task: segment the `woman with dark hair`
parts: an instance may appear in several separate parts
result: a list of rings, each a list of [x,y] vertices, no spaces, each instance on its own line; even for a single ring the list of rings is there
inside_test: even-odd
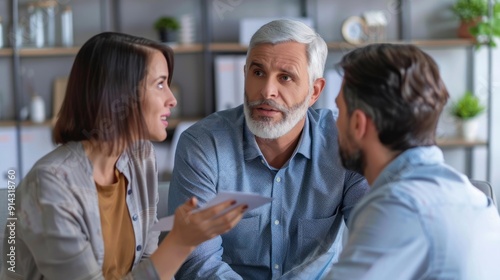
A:
[[[16,190],[16,209],[17,217],[15,246],[4,241],[4,256],[14,247],[16,262],[15,270],[4,269],[2,279],[121,279],[171,279],[180,266],[197,245],[229,230],[240,220],[245,209],[241,206],[218,217],[221,212],[232,205],[234,201],[228,201],[199,212],[191,213],[198,203],[193,197],[177,209],[173,229],[158,247],[159,232],[150,231],[155,222],[158,197],[157,167],[152,142],[165,140],[171,108],[177,103],[169,88],[173,71],[173,51],[166,46],[146,39],[123,34],[107,32],[96,35],[85,43],[77,55],[69,79],[66,94],[54,131],[56,142],[61,145],[38,161]]]

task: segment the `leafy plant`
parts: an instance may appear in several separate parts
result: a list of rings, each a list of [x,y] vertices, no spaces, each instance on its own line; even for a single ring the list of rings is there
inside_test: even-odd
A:
[[[488,17],[488,0],[458,0],[452,7],[453,12],[463,21],[470,22],[478,22],[469,29],[470,34],[476,38],[476,46],[478,49],[481,45],[486,44],[492,47],[496,47],[495,38],[500,36],[500,4],[496,0],[493,6],[492,18]]]
[[[178,20],[177,19],[173,17],[164,16],[157,19],[154,24],[154,28],[157,30],[172,30],[174,31],[179,29],[180,28],[180,24]]]
[[[492,47],[496,47],[495,38],[500,36],[500,3],[495,3],[493,6],[493,14],[491,18],[483,17],[483,20],[478,23],[477,25],[470,28],[470,33],[475,36],[479,44],[477,47],[479,47],[481,43],[485,43]]]
[[[477,96],[473,95],[471,91],[467,91],[459,100],[452,105],[452,115],[460,119],[465,120],[473,118],[479,115],[485,110],[485,106],[483,106]]]
[[[458,0],[452,7],[453,12],[462,20],[468,21],[473,20],[479,17],[486,16],[488,11],[488,5],[487,0]]]

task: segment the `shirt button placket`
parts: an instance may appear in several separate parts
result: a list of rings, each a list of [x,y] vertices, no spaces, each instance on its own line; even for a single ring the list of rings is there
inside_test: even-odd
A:
[[[273,278],[279,278],[281,275],[281,266],[280,264],[283,260],[283,242],[282,238],[276,238],[283,236],[283,228],[284,227],[280,226],[281,222],[281,202],[280,200],[273,202],[272,213],[272,222],[276,226],[272,227],[272,252],[271,256],[273,265],[272,264],[273,272]],[[273,197],[277,197],[281,198],[284,194],[282,185],[283,179],[282,173],[283,172],[279,171],[274,178],[273,191]]]

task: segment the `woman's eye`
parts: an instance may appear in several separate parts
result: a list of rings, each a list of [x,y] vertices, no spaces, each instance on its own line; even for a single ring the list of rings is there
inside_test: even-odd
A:
[[[161,82],[156,86],[160,89],[164,89],[164,82]]]

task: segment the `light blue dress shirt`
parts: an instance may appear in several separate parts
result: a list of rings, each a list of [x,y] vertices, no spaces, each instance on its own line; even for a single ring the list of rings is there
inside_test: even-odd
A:
[[[349,238],[338,263],[334,265],[326,279],[436,279],[471,280],[500,279],[500,219],[496,207],[489,198],[471,184],[466,177],[445,164],[441,150],[437,146],[412,148],[402,153],[385,168],[375,181],[371,189],[352,211],[349,223]]]
[[[201,205],[213,198],[220,191],[235,191],[256,193],[273,198],[272,203],[246,213],[238,225],[228,233],[201,244],[191,255],[176,275],[176,279],[274,279],[281,277],[291,279],[303,278],[310,279],[321,274],[328,264],[322,260],[333,261],[338,258],[343,218],[347,217],[354,205],[369,187],[363,177],[356,173],[348,172],[342,167],[338,155],[337,131],[332,111],[309,109],[300,141],[290,160],[280,170],[269,166],[258,147],[254,136],[246,126],[242,106],[232,109],[215,113],[193,125],[181,135],[177,148],[168,204],[171,215],[182,202],[192,196],[199,198]]]

